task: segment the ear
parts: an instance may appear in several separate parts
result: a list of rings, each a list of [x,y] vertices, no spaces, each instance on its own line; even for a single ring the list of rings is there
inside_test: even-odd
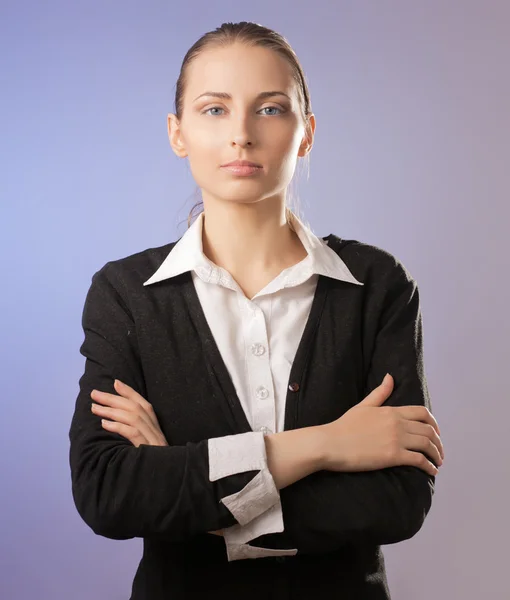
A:
[[[308,118],[309,123],[306,129],[305,136],[304,136],[298,151],[298,156],[303,157],[310,152],[313,145],[316,123],[315,117],[313,113],[311,113]]]
[[[183,158],[187,156],[187,151],[186,151],[184,142],[180,128],[179,122],[175,114],[169,112],[167,119],[167,125],[168,133],[170,144],[174,152],[178,157]]]

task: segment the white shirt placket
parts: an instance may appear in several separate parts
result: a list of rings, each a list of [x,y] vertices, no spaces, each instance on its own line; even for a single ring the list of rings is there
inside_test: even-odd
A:
[[[268,433],[275,431],[275,396],[270,364],[268,332],[267,333],[266,317],[263,311],[254,300],[249,301],[251,316],[245,320],[245,340],[246,348],[245,357],[250,393],[252,400],[252,424],[253,430]]]

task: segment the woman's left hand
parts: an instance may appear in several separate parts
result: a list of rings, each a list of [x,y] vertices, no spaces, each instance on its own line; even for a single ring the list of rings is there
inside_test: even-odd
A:
[[[130,386],[116,379],[113,385],[119,396],[94,389],[90,395],[97,404],[92,403],[91,409],[93,413],[108,420],[103,420],[102,424],[105,429],[119,434],[130,441],[137,447],[142,444],[154,446],[168,446],[168,442],[162,432],[151,404]]]
[[[119,392],[119,396],[96,390],[91,391],[91,397],[100,404],[92,404],[91,410],[94,414],[111,419],[102,421],[104,429],[118,433],[129,440],[137,447],[142,444],[157,446],[168,446],[168,442],[163,435],[151,404],[131,387],[118,380],[114,380],[114,388]],[[207,533],[223,536],[223,530],[215,530]]]

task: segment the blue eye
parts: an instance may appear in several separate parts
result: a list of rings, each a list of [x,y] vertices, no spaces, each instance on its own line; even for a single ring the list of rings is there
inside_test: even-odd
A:
[[[203,112],[203,114],[205,114],[209,113],[209,111],[216,109],[224,110],[220,107],[212,107],[208,109]]]
[[[284,112],[278,107],[272,106],[268,106],[270,107],[265,107],[260,110],[265,110],[270,109],[280,111],[280,113]],[[212,107],[208,109],[206,109],[203,113],[203,114],[207,114],[210,112],[209,111],[218,109],[220,110],[224,110],[223,108],[219,107]],[[273,116],[274,114],[267,115],[267,113],[265,114],[268,116]],[[210,115],[213,116],[217,116],[217,112],[216,114]]]
[[[272,106],[268,106],[270,107],[265,107],[262,109],[260,110],[272,109],[276,109],[274,110],[280,111],[281,114],[282,110],[280,108]]]

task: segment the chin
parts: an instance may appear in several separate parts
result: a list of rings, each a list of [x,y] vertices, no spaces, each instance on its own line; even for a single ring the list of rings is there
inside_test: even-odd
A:
[[[225,202],[233,204],[251,204],[256,203],[264,199],[270,195],[266,194],[267,193],[261,194],[260,191],[253,190],[252,194],[244,190],[234,190],[229,194],[221,193],[223,194],[216,194],[212,193],[206,194],[210,197],[213,198],[218,202]]]

